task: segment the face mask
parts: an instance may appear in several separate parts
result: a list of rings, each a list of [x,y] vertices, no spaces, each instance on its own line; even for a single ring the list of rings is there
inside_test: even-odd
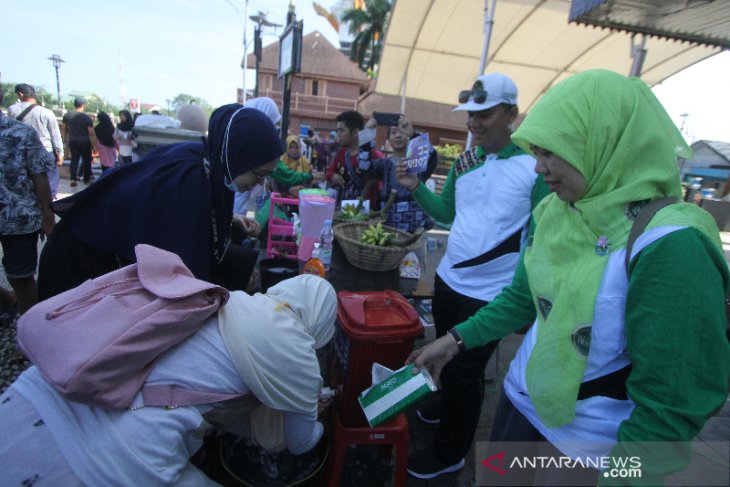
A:
[[[299,159],[301,156],[301,151],[297,149],[290,149],[288,152],[289,157],[292,159]]]
[[[230,180],[227,176],[225,177],[224,178],[224,184],[226,188],[233,192],[238,192],[238,188],[234,182],[230,181]]]

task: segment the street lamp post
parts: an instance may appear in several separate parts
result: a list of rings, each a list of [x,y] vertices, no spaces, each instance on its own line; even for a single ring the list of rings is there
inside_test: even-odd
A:
[[[58,103],[60,109],[63,114],[63,106],[61,101],[60,86],[60,82],[59,71],[61,64],[65,62],[59,55],[55,54],[48,58],[48,60],[51,60],[55,69],[57,89]]]
[[[254,53],[256,62],[255,67],[255,78],[254,97],[259,97],[259,68],[262,55],[262,37],[265,33],[262,31],[262,27],[274,27],[274,30],[282,25],[268,21],[266,17],[266,13],[260,11],[257,15],[250,16],[249,18],[257,24],[254,33]]]
[[[247,98],[246,85],[246,79],[248,67],[247,54],[250,42],[247,37],[247,27],[248,19],[253,20],[257,24],[254,34],[254,51],[256,58],[256,81],[254,93],[254,97],[258,97],[258,75],[259,63],[261,55],[261,46],[262,26],[267,27],[280,27],[281,25],[270,22],[266,19],[266,13],[259,11],[258,15],[248,16],[248,0],[244,0],[244,9],[243,14],[238,6],[233,0],[225,0],[237,13],[241,20],[243,28],[243,58],[241,63],[242,71],[242,103],[245,104]]]
[[[287,25],[280,39],[279,46],[279,64],[278,75],[283,80],[281,133],[282,144],[288,135],[291,88],[293,76],[300,71],[301,65],[301,47],[303,23],[302,21],[297,22],[295,12],[295,0],[290,0],[289,11],[287,17]]]
[[[264,33],[261,27],[273,27],[275,32],[277,27],[281,27],[281,24],[276,24],[267,20],[264,12],[259,11],[258,15],[253,15],[248,18],[256,22],[256,28],[253,33],[253,52],[256,59],[256,84],[254,85],[253,94],[254,98],[259,97],[259,65],[261,62],[261,52],[262,48],[261,41],[261,37]]]
[[[225,0],[237,13],[241,21],[243,29],[243,58],[241,66],[242,68],[242,104],[245,104],[246,100],[246,80],[247,62],[246,58],[247,44],[247,22],[248,0],[244,0],[244,12],[242,12],[233,0]]]
[[[245,0],[245,4],[244,11],[242,19],[243,25],[243,65],[242,69],[243,73],[242,75],[243,79],[242,92],[242,104],[245,104],[247,99],[246,85],[247,63],[247,51],[248,47],[247,34],[248,14],[248,0]]]
[[[259,97],[259,74],[260,62],[262,54],[261,27],[261,23],[258,23],[254,33],[254,44],[255,66],[255,76],[254,97]]]

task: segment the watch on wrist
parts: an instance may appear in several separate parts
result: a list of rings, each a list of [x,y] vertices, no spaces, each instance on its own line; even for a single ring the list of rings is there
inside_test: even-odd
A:
[[[448,333],[455,339],[459,352],[462,352],[466,350],[466,346],[464,341],[461,335],[460,334],[455,328],[448,329]]]

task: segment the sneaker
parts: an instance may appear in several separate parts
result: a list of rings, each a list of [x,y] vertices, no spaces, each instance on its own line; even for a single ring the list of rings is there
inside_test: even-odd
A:
[[[437,396],[425,401],[420,405],[416,412],[418,418],[424,423],[431,425],[438,425],[440,422],[441,405],[440,396]]]
[[[70,187],[75,187],[77,186],[77,182],[74,180],[73,179],[70,183]]]
[[[407,472],[414,477],[425,480],[432,479],[442,475],[459,471],[464,467],[465,463],[464,458],[453,464],[446,464],[439,459],[436,454],[436,449],[433,445],[424,449],[416,451],[409,456]]]

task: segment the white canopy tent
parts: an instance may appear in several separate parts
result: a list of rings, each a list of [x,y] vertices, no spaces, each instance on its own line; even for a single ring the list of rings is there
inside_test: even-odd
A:
[[[722,51],[721,47],[650,37],[643,39],[639,35],[603,28],[568,23],[571,0],[404,0],[395,0],[392,12],[375,87],[377,93],[402,96],[442,103],[455,104],[458,91],[469,88],[480,72],[480,61],[487,42],[486,72],[501,72],[513,78],[518,86],[520,111],[527,112],[548,88],[568,76],[588,69],[603,68],[629,75],[633,64],[632,50],[642,47],[647,50],[640,76],[651,86],[699,61]],[[488,26],[488,8],[493,3],[497,6],[492,13],[494,21],[490,36],[485,36]]]

